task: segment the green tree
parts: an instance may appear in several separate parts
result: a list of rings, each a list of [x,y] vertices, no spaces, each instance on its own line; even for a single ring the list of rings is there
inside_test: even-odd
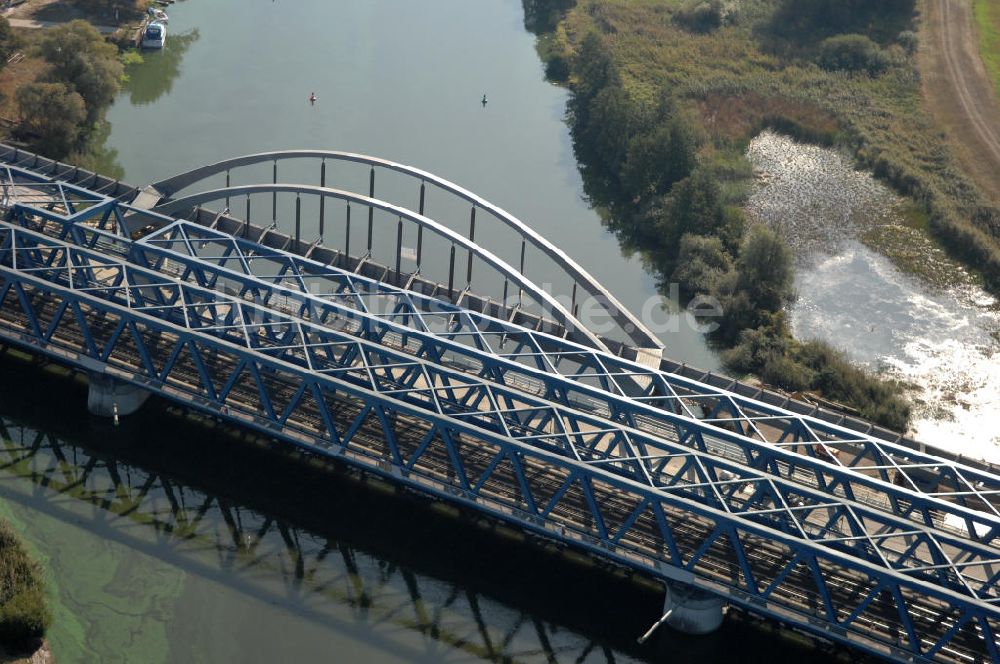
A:
[[[637,115],[635,106],[624,89],[616,84],[601,89],[590,103],[586,123],[578,133],[578,150],[588,163],[596,164],[609,181],[617,181],[627,155],[630,140],[641,124],[641,118]]]
[[[820,43],[818,62],[826,70],[867,71],[870,75],[875,75],[883,71],[888,66],[889,61],[886,55],[876,43],[866,36],[857,34],[847,34],[830,37]]]
[[[620,78],[609,53],[600,36],[595,32],[591,32],[584,38],[574,59],[572,68],[575,73],[575,80],[571,97],[568,103],[568,109],[573,122],[574,130],[588,126],[588,113],[593,99],[603,90],[608,87],[620,87]]]
[[[120,86],[123,74],[123,66],[119,60],[117,48],[106,41],[94,27],[85,21],[76,20],[47,31],[38,44],[43,58],[52,65],[49,75],[49,81],[64,83],[73,87],[83,99],[86,105],[86,120],[88,124],[94,123],[111,103]]]
[[[740,250],[737,260],[737,270],[739,275],[738,288],[748,292],[760,308],[769,311],[778,311],[792,297],[793,271],[792,254],[786,245],[775,233],[765,226],[758,224],[751,228]]]
[[[692,133],[683,122],[675,118],[669,118],[651,131],[635,135],[629,142],[621,177],[623,191],[633,198],[641,198],[645,196],[666,194],[675,183],[688,176],[694,168],[697,143]]]
[[[75,147],[80,136],[81,126],[87,115],[83,97],[63,83],[31,83],[21,87],[16,94],[22,120],[22,131],[39,151],[55,159],[61,159]]]
[[[576,4],[576,0],[521,0],[524,12],[524,25],[527,30],[537,35],[555,30],[562,15]]]
[[[670,247],[678,247],[681,237],[688,233],[707,236],[720,234],[726,220],[719,186],[715,178],[705,169],[697,169],[690,175],[674,184],[667,198],[658,226],[663,242]]]
[[[8,20],[0,16],[0,69],[4,66],[9,59],[21,45],[21,40],[13,31]]]

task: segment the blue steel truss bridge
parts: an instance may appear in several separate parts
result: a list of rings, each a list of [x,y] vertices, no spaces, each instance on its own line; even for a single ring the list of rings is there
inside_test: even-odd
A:
[[[662,344],[586,271],[521,221],[463,188],[420,170],[362,155],[316,151],[269,153],[220,162],[140,189],[12,148],[0,148],[0,341],[77,368],[90,376],[94,411],[124,416],[151,393],[355,467],[661,580],[667,589],[663,621],[698,632],[719,623],[724,603],[779,620],[815,635],[897,661],[1000,662],[1000,474],[988,465],[909,441],[853,419],[661,359]],[[602,329],[581,322],[583,306],[604,311]]]

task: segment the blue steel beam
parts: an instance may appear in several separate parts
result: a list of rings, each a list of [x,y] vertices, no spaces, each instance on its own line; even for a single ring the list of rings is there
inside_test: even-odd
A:
[[[547,352],[538,356],[540,364],[551,364],[540,358],[562,358],[572,356],[585,359],[586,374],[577,376],[581,381],[592,380],[639,401],[644,401],[693,415],[689,405],[702,406],[705,413],[700,419],[771,444],[788,447],[815,458],[821,457],[831,464],[859,469],[876,474],[885,491],[894,492],[893,481],[912,493],[927,494],[932,500],[945,494],[966,509],[960,521],[971,536],[993,538],[999,512],[994,504],[1000,492],[1000,478],[993,474],[841,427],[672,374],[658,371],[564,340],[551,338],[545,340],[562,346],[562,354]],[[282,269],[293,275],[310,261],[258,246],[249,250],[285,264]],[[623,390],[621,376],[625,381],[636,377],[648,383],[645,391]],[[234,247],[238,255],[242,241],[233,239]],[[890,499],[892,509],[899,509],[898,502]],[[313,262],[313,268],[333,269]],[[537,340],[545,335],[535,334]]]
[[[804,417],[686,379],[624,362],[613,356],[592,355],[590,349],[565,344],[565,352],[534,351],[524,354],[537,362],[541,368],[560,373],[559,364],[567,357],[588,358],[585,371],[570,376],[582,382],[598,382],[603,389],[611,389],[626,394],[620,385],[636,378],[649,382],[646,391],[640,394],[628,393],[634,402],[644,401],[669,408],[693,417],[691,406],[700,407],[705,415],[699,419],[775,445],[789,448],[793,453],[852,468],[863,474],[874,473],[882,493],[888,492],[888,507],[930,524],[934,518],[929,512],[914,512],[913,503],[904,496],[902,503],[894,493],[893,482],[915,493],[928,495],[933,500],[944,499],[957,502],[962,511],[948,527],[961,528],[973,538],[992,540],[996,529],[988,523],[997,513],[993,500],[1000,486],[992,474],[843,429],[812,418]],[[285,270],[301,279],[301,268],[306,261],[258,246],[249,253],[268,252],[268,258],[284,264],[276,279],[281,279]],[[773,460],[758,450],[740,449],[746,461],[770,468]],[[854,496],[851,487],[817,475],[818,485]],[[534,339],[548,341],[541,335],[534,335]],[[846,464],[836,456],[848,456]],[[698,438],[689,436],[684,439],[700,442]]]
[[[404,329],[390,321],[376,319],[365,322],[367,315],[326,301],[313,302],[303,301],[284,313],[322,324],[330,322],[330,314],[343,321],[352,321],[351,336],[359,334],[367,341],[386,346],[389,332],[417,339],[419,344],[392,344],[392,348],[412,354],[418,360],[440,362],[446,358],[448,367],[478,367],[477,379],[491,381],[519,391],[532,382],[541,383],[564,380],[505,360],[501,355],[480,352],[419,331]],[[676,442],[700,440],[709,432],[701,431],[702,438],[692,434],[700,422],[655,410],[651,414],[661,416],[661,428],[643,431],[650,436],[667,437]],[[788,452],[765,448],[760,453],[770,453],[769,463],[760,464],[762,472],[795,481],[796,471],[809,470],[801,458]],[[562,400],[568,393],[550,385],[539,392],[544,395],[553,394],[557,406],[580,409],[585,402],[579,397],[587,394],[594,399],[604,397],[611,402],[609,412],[614,413],[625,410],[630,404],[627,399],[613,398],[593,388],[581,387],[572,400]],[[835,502],[842,500],[856,501],[854,485],[858,488],[875,485],[872,480],[863,477],[859,479],[835,467],[831,476],[813,486],[822,490],[838,484],[850,488],[843,499],[834,491],[828,491],[827,500]],[[626,439],[627,445],[616,444],[604,454],[604,461],[634,461],[637,456],[634,449],[637,444],[661,453],[663,459],[671,458],[677,449],[655,450],[657,438],[638,442]],[[923,497],[918,495],[913,498],[913,505],[904,516],[916,516],[921,527],[934,530],[937,525],[931,520],[930,509]],[[190,257],[174,254],[170,259],[176,265],[185,267],[185,272],[196,271],[201,274],[200,281],[216,286],[218,275],[208,278],[211,268],[191,267]],[[628,419],[616,417],[600,422],[604,429],[620,430],[623,424],[635,428],[635,418]],[[647,461],[649,476],[659,476],[665,471],[666,460],[659,464],[650,451]],[[237,295],[244,298],[251,292],[260,297],[259,284],[251,280],[241,286]],[[710,476],[709,481],[718,481],[730,471],[724,470]],[[535,405],[539,409],[552,407],[553,398]],[[944,503],[944,507],[956,513],[960,508],[952,503]],[[779,462],[789,470],[773,473]],[[520,417],[522,426],[530,426],[525,417]],[[175,273],[164,275],[165,280],[177,277]],[[731,432],[726,431],[730,441],[737,439]],[[238,275],[232,275],[231,283],[238,283]],[[141,261],[148,261],[150,256],[144,252]],[[149,253],[171,255],[161,250]],[[597,442],[588,445],[592,450]]]
[[[521,389],[533,382],[542,386],[537,393],[571,407],[586,407],[588,402],[578,400],[581,394],[601,404],[601,408],[616,424],[622,422],[663,435],[662,427],[673,428],[680,440],[708,451],[704,437],[724,431],[724,443],[740,445],[742,454],[737,459],[758,469],[792,478],[804,471],[815,476],[808,484],[835,495],[840,491],[851,500],[864,501],[902,515],[925,527],[942,529],[943,514],[954,514],[953,523],[964,523],[970,537],[990,544],[997,535],[996,523],[989,520],[991,515],[969,508],[957,474],[953,476],[953,491],[944,496],[928,496],[918,491],[892,486],[887,475],[893,467],[877,468],[878,478],[847,471],[831,456],[824,460],[814,447],[800,438],[790,450],[777,449],[745,437],[734,437],[722,427],[727,423],[716,420],[704,426],[704,420],[696,421],[680,397],[673,397],[684,409],[677,407],[678,415],[642,403],[642,398],[612,397],[613,404],[607,405],[607,395],[596,394],[595,390],[582,386],[571,391],[544,383],[546,377],[518,371],[506,376],[510,369],[496,366],[493,356],[521,359],[524,354],[537,360],[539,370],[550,369],[554,374],[556,365],[567,355],[577,355],[578,349],[570,348],[570,354],[543,350],[536,340],[546,341],[544,336],[507,325],[502,334],[508,343],[525,334],[530,344],[518,345],[513,353],[505,353],[489,346],[480,326],[471,325],[479,354],[466,362],[466,366],[479,366],[479,378],[504,381]],[[196,225],[179,222],[148,237],[133,247],[133,258],[138,247],[149,244],[163,248],[179,245],[187,248],[183,256],[176,256],[174,260],[191,261],[191,254],[197,256],[200,263],[186,270],[184,278],[195,273],[200,284],[214,287],[220,273],[208,279],[203,263],[216,260],[195,249],[208,247],[211,254],[219,241],[228,246],[217,260],[223,264],[238,264],[245,275],[252,260],[276,260],[288,256]],[[319,273],[304,260],[284,264],[275,279],[281,285],[289,283],[308,295],[304,272],[311,280],[336,274],[335,269]],[[300,313],[307,312],[313,320],[324,321],[333,309],[336,316],[352,315],[337,304],[307,295],[320,304],[318,310],[302,300]],[[629,375],[626,371],[610,373],[604,366],[591,366],[585,371],[569,377],[578,379],[601,378],[601,389],[608,389],[608,379],[617,380]],[[436,331],[434,340],[417,349],[426,360],[429,345],[446,345],[465,331]],[[863,470],[872,471],[869,451],[862,449],[852,454],[852,462]],[[427,318],[426,308],[410,306],[403,316],[410,321],[421,322]],[[374,292],[404,294],[401,290],[379,284],[371,286]],[[385,339],[386,327],[384,323],[369,338],[381,343]],[[974,489],[966,493],[982,500],[989,495],[989,488]],[[635,378],[649,376],[650,372],[641,367],[631,366]],[[346,287],[355,296],[359,280],[352,276],[353,284]],[[470,317],[455,306],[456,314],[463,322]],[[805,450],[805,454],[795,454],[795,445]],[[147,266],[150,260],[140,253],[139,257]],[[400,320],[398,306],[391,317]],[[565,344],[563,340],[549,338],[549,342]],[[983,505],[995,511],[991,504],[983,500]],[[248,293],[249,287],[243,286],[240,294]],[[408,294],[409,305],[416,295]],[[433,355],[438,358],[442,351],[436,350]],[[520,352],[522,347],[528,347],[528,353]],[[402,331],[404,340],[410,332]],[[618,358],[602,358],[606,362]],[[748,433],[737,429],[736,434]],[[265,303],[272,297],[266,294]],[[908,467],[921,468],[913,463]]]
[[[335,286],[321,295],[309,291],[301,269],[292,274],[282,269],[277,275],[254,275],[246,259],[229,236],[181,221],[133,245],[132,262],[162,271],[167,259],[179,267],[182,280],[194,279],[201,286],[216,288],[221,280],[237,288],[240,297],[252,293],[268,304],[278,295],[286,301],[284,312],[324,324],[338,320],[352,323],[352,333],[383,345],[396,340],[394,346],[423,360],[450,360],[448,365],[473,371],[477,377],[531,393],[563,406],[591,411],[608,419],[610,427],[623,423],[658,436],[672,431],[674,439],[700,445],[704,440],[681,431],[713,435],[720,429],[717,422],[705,424],[680,407],[674,412],[629,398],[621,388],[609,394],[609,385],[590,386],[579,379],[604,376],[583,364],[568,376],[553,369],[565,354],[542,348],[540,335],[498,321],[494,329],[466,322],[469,313],[450,306],[437,313],[431,309],[436,299],[417,306],[414,296],[398,289],[379,289],[379,294],[391,294],[404,300],[381,317],[368,311],[353,279],[345,282],[340,271],[329,272]],[[728,445],[740,444],[743,452],[736,460],[766,472],[781,467],[781,475],[791,479],[806,472],[809,485],[837,496],[838,487],[849,500],[862,500],[910,518],[924,527],[941,530],[943,514],[951,514],[966,524],[974,539],[989,544],[997,538],[997,523],[990,523],[988,515],[942,497],[931,497],[848,469],[815,456],[797,454],[791,449],[771,446],[724,429]],[[436,316],[452,321],[444,330],[432,331],[426,321]],[[321,272],[305,272],[314,287]],[[212,254],[219,254],[218,263],[240,266],[238,270],[218,266]],[[487,334],[510,348],[490,344]],[[535,360],[527,365],[517,362],[527,356]],[[468,337],[469,344],[459,343],[458,337]],[[225,249],[205,238],[216,238]],[[420,341],[410,345],[408,338]]]
[[[812,575],[828,621],[858,637],[852,630],[877,597],[886,593],[899,601],[899,623],[909,637],[911,653],[921,657],[942,643],[940,638],[928,643],[925,631],[918,635],[913,625],[914,615],[926,618],[927,612],[943,608],[937,603],[929,609],[923,602],[929,599],[964,608],[971,621],[960,625],[945,642],[962,635],[966,640],[978,633],[984,652],[996,653],[990,618],[997,610],[993,603],[959,596],[956,588],[944,588],[943,578],[935,579],[940,586],[904,572],[907,563],[895,569],[884,553],[901,554],[890,546],[877,552],[885,566],[872,559],[862,560],[861,549],[836,545],[847,541],[842,536],[835,541],[809,539],[806,529],[814,530],[815,518],[787,521],[753,521],[751,513],[735,513],[732,508],[743,499],[721,500],[717,484],[709,491],[673,491],[669,488],[643,485],[636,467],[600,467],[565,455],[565,450],[513,438],[509,427],[500,416],[510,412],[496,406],[503,390],[485,390],[491,404],[480,412],[478,402],[458,411],[448,410],[461,405],[457,391],[474,392],[470,383],[450,382],[433,400],[439,408],[450,391],[452,402],[444,409],[429,414],[426,401],[409,399],[414,393],[427,391],[398,373],[391,378],[384,374],[376,378],[377,369],[387,368],[393,354],[375,350],[366,362],[341,363],[336,381],[311,364],[309,351],[298,353],[286,329],[271,329],[289,323],[270,312],[262,312],[237,299],[219,298],[219,294],[161,281],[163,276],[123,266],[119,274],[104,274],[99,284],[79,284],[67,291],[63,282],[79,268],[25,267],[22,261],[18,269],[5,268],[7,292],[16,291],[21,308],[29,318],[35,318],[28,291],[43,291],[76,305],[76,323],[82,318],[81,305],[92,311],[121,314],[102,360],[109,360],[127,327],[131,335],[125,337],[146,366],[159,366],[153,360],[166,354],[167,362],[139,381],[168,393],[182,385],[217,409],[235,408],[236,404],[211,398],[211,391],[204,386],[213,380],[204,370],[205,361],[188,362],[182,380],[169,381],[174,371],[182,368],[178,360],[185,347],[192,357],[233,352],[234,337],[241,336],[247,341],[245,349],[253,352],[240,358],[234,376],[249,366],[266,405],[276,402],[263,376],[287,375],[299,398],[310,393],[321,403],[334,394],[345,393],[357,398],[358,413],[350,426],[330,429],[319,437],[343,453],[368,422],[374,421],[375,440],[385,440],[379,459],[406,476],[419,473],[422,456],[406,461],[394,423],[403,416],[414,421],[425,420],[424,441],[434,440],[440,430],[445,446],[463,440],[458,456],[469,451],[464,444],[473,438],[492,453],[480,461],[481,476],[476,484],[450,482],[456,490],[476,496],[477,503],[485,493],[537,524],[538,517],[548,520],[574,487],[574,504],[584,516],[584,524],[568,521],[586,546],[627,550],[621,558],[630,560],[628,553],[650,554],[647,547],[637,546],[629,536],[639,529],[646,533],[656,524],[662,544],[654,549],[671,551],[666,563],[717,580],[732,597],[744,592],[743,604],[751,597],[769,604],[769,611],[802,611],[801,605],[777,599],[776,591],[788,578],[802,584],[801,564],[806,563],[806,580]],[[719,560],[710,554],[718,545],[735,552],[737,560],[760,565],[755,548],[746,544],[749,537],[758,546],[770,545],[769,560],[784,561],[783,566],[771,570],[779,575],[765,587],[759,580],[770,575],[757,569],[748,577],[745,570],[727,579],[718,568]],[[855,523],[865,530],[854,539],[872,546],[892,538],[921,538],[921,534],[908,528],[891,534],[892,524],[855,508],[844,511],[842,506],[821,505],[834,510],[826,528],[835,521],[847,521],[852,511],[865,519]],[[547,501],[535,496],[529,501],[518,495],[526,487],[536,487],[537,477],[528,478],[526,468],[545,466],[548,475],[565,478]],[[851,585],[829,569],[863,572],[869,591],[860,604],[841,611],[845,588],[856,588],[857,578]],[[288,436],[289,420],[300,404],[289,401],[284,409],[266,406],[263,419],[272,424],[268,429]],[[16,236],[34,237],[40,245],[62,251],[68,256],[89,253],[39,235],[11,229],[9,246],[18,246]],[[225,321],[262,319],[253,325],[225,325],[229,329],[242,328],[242,334],[231,335],[212,324],[220,313],[203,311],[211,306],[226,308]],[[708,521],[696,546],[670,531],[682,524],[688,528],[695,517]],[[680,452],[692,469],[713,467],[732,472],[738,469],[700,455]],[[767,488],[779,489],[781,481],[740,476],[737,484],[754,486],[758,495]],[[144,340],[168,334],[175,341],[157,353],[149,351]],[[508,481],[498,487],[489,485],[501,464],[518,479],[513,485]],[[327,348],[341,342],[329,331],[314,331],[318,338],[310,343]],[[799,507],[816,512],[820,504],[804,504],[817,497],[795,487]],[[14,263],[13,257],[38,255],[37,246],[4,253],[4,262]],[[664,530],[663,522],[674,509],[684,513],[684,518]],[[29,326],[30,330],[54,329],[57,321]],[[109,270],[106,257],[97,256],[99,273]],[[367,388],[359,387],[364,381],[344,382],[350,376],[367,377]],[[631,506],[617,515],[608,512],[614,504]],[[405,358],[397,358],[396,370],[414,364]],[[56,343],[54,336],[35,335],[44,344]],[[777,504],[778,491],[769,492],[768,504]],[[162,291],[177,304],[164,307]],[[249,331],[269,342],[254,344]],[[649,508],[644,530],[636,525]],[[919,546],[933,546],[935,538],[924,538]],[[334,413],[326,412],[322,424],[333,421]],[[795,512],[787,506],[771,512]],[[748,563],[736,565],[739,570],[750,569]],[[300,333],[307,326],[293,321]],[[446,474],[458,478],[457,467]],[[134,358],[127,364],[134,370],[137,364]],[[282,350],[277,355],[263,354],[267,351]],[[369,361],[377,355],[381,366]],[[948,552],[942,546],[941,555],[947,558]],[[421,444],[424,455],[430,446]],[[779,496],[785,503],[792,496]],[[69,260],[68,265],[86,262]],[[964,543],[946,542],[949,547]],[[364,345],[351,342],[353,349]],[[460,418],[463,412],[474,418]],[[776,550],[774,544],[788,548]]]

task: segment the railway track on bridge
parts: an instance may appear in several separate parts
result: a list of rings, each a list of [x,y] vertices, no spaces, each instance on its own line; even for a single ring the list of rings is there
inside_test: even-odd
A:
[[[775,415],[750,417],[743,410],[755,405],[701,386],[667,382],[651,371],[606,369],[602,375],[560,371],[553,357],[594,357],[606,367],[616,360],[574,347],[559,354],[546,350],[566,341],[476,319],[474,328],[545,343],[527,354],[549,360],[549,370],[517,368],[520,352],[492,354],[477,346],[463,352],[452,324],[468,314],[446,307],[448,323],[436,337],[415,324],[420,306],[381,317],[369,311],[350,313],[327,297],[325,305],[278,284],[288,275],[236,275],[221,268],[229,261],[273,260],[278,251],[228,240],[231,253],[200,258],[194,248],[220,242],[224,234],[197,235],[180,221],[138,240],[121,234],[123,216],[84,220],[64,189],[41,205],[37,199],[44,186],[21,183],[20,203],[7,201],[8,217],[0,226],[0,337],[75,366],[104,374],[480,511],[671,582],[683,582],[829,638],[900,660],[970,662],[996,660],[1000,524],[994,504],[1000,480],[985,472],[893,449],[859,436],[809,438]],[[912,468],[937,471],[937,484],[922,489]],[[422,295],[386,288],[380,296],[410,301]],[[176,243],[189,247],[189,256],[170,249]],[[846,465],[829,450],[853,457]],[[691,407],[707,404],[699,419]],[[583,387],[594,376],[599,387]]]

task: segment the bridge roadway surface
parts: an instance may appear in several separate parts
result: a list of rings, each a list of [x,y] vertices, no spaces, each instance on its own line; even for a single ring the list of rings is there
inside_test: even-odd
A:
[[[737,402],[714,389],[656,396],[656,376],[638,366],[615,375],[629,379],[585,390],[579,376],[550,372],[545,379],[576,396],[542,404],[531,371],[496,373],[485,387],[481,367],[489,362],[481,351],[459,350],[447,331],[437,334],[439,366],[428,367],[408,339],[435,341],[413,324],[416,308],[379,317],[367,312],[326,316],[310,298],[279,290],[258,296],[281,280],[245,273],[240,283],[223,268],[234,256],[197,257],[194,246],[229,242],[241,260],[277,255],[273,249],[236,242],[194,224],[167,219],[139,242],[121,236],[130,216],[144,214],[61,185],[9,169],[5,220],[0,228],[0,333],[7,341],[92,372],[99,371],[296,444],[330,455],[660,578],[685,582],[822,636],[902,661],[998,661],[996,476],[939,460],[931,464],[913,450],[899,451],[890,466],[880,456],[884,448],[853,433],[837,439],[777,437],[789,418],[752,418],[722,411]],[[644,418],[617,416],[630,402],[644,409]],[[434,414],[413,406],[416,395],[431,396]],[[533,332],[550,349],[566,341]],[[403,297],[384,283],[378,298]],[[463,313],[445,306],[446,317],[458,321]],[[514,339],[518,329],[494,321]],[[186,256],[170,247],[181,244],[193,250]],[[219,292],[220,279],[238,294]],[[557,398],[550,384],[541,395]]]

